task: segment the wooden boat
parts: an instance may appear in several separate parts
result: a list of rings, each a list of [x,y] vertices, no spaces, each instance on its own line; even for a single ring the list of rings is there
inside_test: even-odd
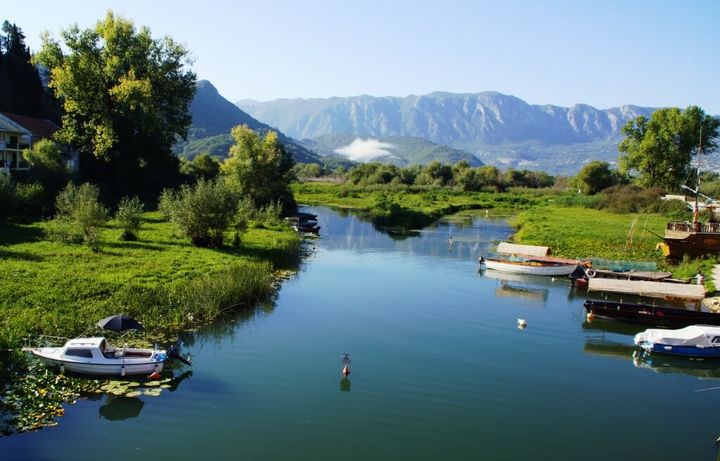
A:
[[[708,200],[704,207],[713,209],[713,216],[717,205],[712,198],[700,193],[700,157],[702,153],[702,132],[698,148],[697,167],[696,175],[697,181],[695,190],[685,185],[680,186],[694,194],[693,215],[693,222],[671,222],[667,224],[662,241],[658,246],[666,257],[676,260],[682,259],[685,254],[691,257],[698,257],[709,254],[720,254],[720,223],[699,223],[699,211],[702,204],[698,202],[700,194]]]
[[[688,357],[713,358],[720,358],[720,326],[696,325],[691,325],[684,328],[674,330],[658,329],[648,329],[634,336],[634,343],[649,353],[657,353]]]
[[[680,282],[680,281],[671,280],[672,273],[663,271],[616,271],[601,269],[586,269],[583,275],[582,271],[578,276],[574,278],[575,284],[578,288],[587,289],[590,278],[605,278],[621,280],[648,281],[662,281],[667,282],[671,281]]]
[[[501,241],[497,248],[497,254],[508,255],[506,259],[497,259],[480,257],[478,261],[485,268],[509,273],[548,276],[567,276],[574,272],[578,266],[589,267],[590,262],[551,256],[551,248],[542,246],[513,244]]]
[[[692,223],[688,222],[671,222],[667,224],[662,242],[659,246],[664,256],[674,260],[682,259],[685,254],[691,257],[697,257],[709,254],[716,254],[720,253],[720,224],[716,223],[701,223],[696,220]]]
[[[702,285],[695,285],[646,281],[635,281],[592,278],[589,282],[588,292],[602,292],[606,294],[618,294],[621,299],[587,299],[583,305],[589,315],[607,318],[623,320],[668,327],[681,327],[697,324],[720,325],[720,314],[703,310],[700,306],[700,301],[704,298],[705,290]],[[688,308],[687,304],[693,304],[692,308]]]
[[[480,256],[479,263],[488,269],[501,271],[511,273],[550,276],[566,276],[572,273],[578,266],[577,262],[565,262],[541,260],[537,258],[533,257],[514,260],[512,259],[486,259]]]
[[[47,365],[53,367],[59,367],[63,370],[77,373],[95,375],[113,375],[118,376],[148,374],[162,371],[164,363],[168,356],[166,350],[152,349],[124,348],[116,349],[109,344],[104,337],[88,337],[68,340],[63,347],[42,347],[25,349]]]

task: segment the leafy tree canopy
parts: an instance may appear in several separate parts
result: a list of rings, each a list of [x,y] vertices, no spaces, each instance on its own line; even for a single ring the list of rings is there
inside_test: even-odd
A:
[[[58,139],[77,147],[86,160],[80,164],[86,175],[102,181],[113,179],[131,189],[150,184],[162,185],[160,173],[169,174],[171,169],[177,170],[177,160],[171,155],[171,147],[177,136],[184,136],[191,121],[188,108],[195,91],[195,74],[187,68],[191,63],[185,48],[168,37],[154,39],[146,26],[137,31],[132,22],[108,12],[106,17],[92,28],[82,30],[76,25],[62,32],[63,46],[47,34],[43,34],[41,50],[34,56],[34,61],[49,69],[49,85],[63,102],[62,128],[57,134]]]
[[[227,183],[243,197],[249,197],[259,208],[279,201],[285,208],[293,208],[295,204],[289,184],[293,177],[292,169],[294,164],[292,157],[285,151],[275,132],[269,132],[261,139],[256,132],[244,125],[234,127],[231,133],[235,143],[230,149],[228,157],[221,165],[221,171]]]
[[[608,163],[596,160],[591,162],[584,166],[575,178],[575,184],[584,194],[593,195],[613,185],[616,181]]]
[[[619,146],[619,151],[624,154],[619,160],[620,173],[635,173],[635,179],[638,184],[648,187],[659,187],[671,190],[676,189],[688,178],[691,172],[691,158],[700,142],[705,152],[710,153],[717,149],[719,120],[705,114],[703,110],[696,106],[691,106],[683,111],[677,108],[661,109],[653,113],[650,119],[641,116],[627,123],[623,128],[624,139]]]

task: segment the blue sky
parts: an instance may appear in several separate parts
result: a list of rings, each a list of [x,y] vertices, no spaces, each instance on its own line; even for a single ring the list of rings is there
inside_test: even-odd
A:
[[[228,100],[347,96],[366,94],[377,96],[420,94],[436,91],[464,92],[497,91],[522,98],[532,104],[571,105],[582,102],[602,109],[625,104],[657,107],[699,105],[709,113],[720,115],[720,0],[614,0],[532,1],[509,0],[377,1],[373,0],[299,1],[179,1],[27,0],[10,2],[0,16],[22,27],[31,50],[39,48],[39,35],[45,29],[58,38],[61,30],[75,23],[85,28],[94,25],[109,10],[150,28],[154,36],[169,35],[185,45],[194,58],[193,68],[200,79],[209,79]]]

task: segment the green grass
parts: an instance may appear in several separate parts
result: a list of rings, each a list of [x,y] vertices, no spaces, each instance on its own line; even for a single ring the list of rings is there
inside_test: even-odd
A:
[[[504,193],[486,192],[463,192],[450,189],[433,189],[421,187],[405,187],[375,186],[355,188],[335,183],[312,182],[312,183],[293,183],[293,192],[298,203],[302,203],[360,210],[371,212],[375,208],[379,198],[384,195],[391,201],[402,207],[427,216],[432,219],[464,210],[475,209],[488,209],[493,216],[512,214],[521,210],[546,204],[553,200],[557,200],[564,195],[545,191],[518,189]]]
[[[659,215],[641,214],[615,214],[599,210],[577,207],[565,207],[545,206],[521,212],[511,219],[510,224],[517,229],[514,240],[521,243],[542,245],[551,247],[555,255],[573,258],[584,258],[597,257],[616,260],[637,260],[662,262],[662,256],[655,247],[659,240],[652,232],[661,236],[668,218]],[[636,225],[631,232],[633,221]]]
[[[144,213],[138,241],[128,242],[118,240],[122,230],[112,221],[103,232],[102,253],[94,253],[85,246],[64,244],[45,240],[42,232],[48,223],[0,224],[0,313],[4,321],[0,324],[0,347],[12,347],[22,343],[30,335],[43,334],[72,337],[83,332],[101,318],[121,311],[137,317],[149,330],[178,329],[188,324],[212,320],[227,307],[250,302],[266,295],[270,289],[273,270],[295,268],[299,255],[299,240],[295,233],[282,227],[275,229],[251,228],[243,237],[240,248],[235,249],[229,246],[216,250],[193,247],[186,238],[176,236],[173,225],[162,221],[160,213]]]

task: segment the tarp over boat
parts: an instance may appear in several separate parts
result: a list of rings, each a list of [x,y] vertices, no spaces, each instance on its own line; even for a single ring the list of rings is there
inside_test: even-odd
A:
[[[550,247],[529,245],[514,244],[506,242],[501,242],[498,246],[496,252],[499,254],[511,254],[535,256],[548,256],[552,253]]]
[[[696,325],[692,325],[684,328],[675,330],[659,329],[648,329],[643,332],[639,333],[635,336],[635,344],[640,345],[641,342],[645,342],[675,346],[711,347],[720,345],[720,327],[714,326]]]
[[[667,283],[652,281],[643,281],[621,280],[602,278],[589,278],[588,291],[596,291],[631,294],[654,298],[699,301],[705,298],[705,288],[701,285],[695,285],[675,283]]]

